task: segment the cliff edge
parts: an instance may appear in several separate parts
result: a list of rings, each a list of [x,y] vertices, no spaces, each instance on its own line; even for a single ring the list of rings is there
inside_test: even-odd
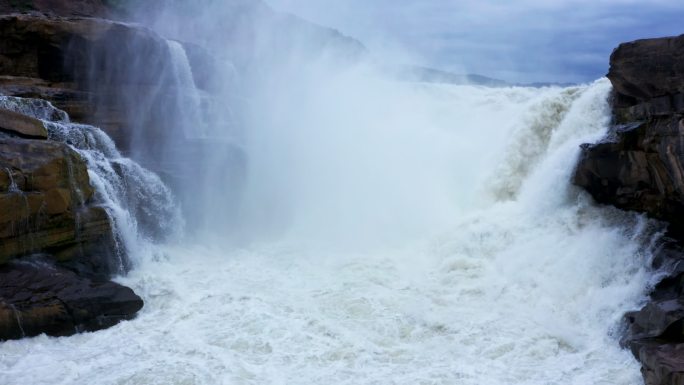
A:
[[[642,365],[642,372],[647,385],[684,384],[684,254],[681,249],[684,239],[684,59],[684,34],[683,36],[640,40],[622,44],[611,54],[608,77],[613,85],[612,105],[614,124],[609,133],[600,143],[582,145],[582,153],[574,177],[574,183],[589,192],[597,202],[645,214],[668,224],[667,235],[653,261],[653,268],[664,271],[665,278],[653,288],[648,303],[641,310],[627,314],[625,318],[627,330],[623,343],[630,348]]]

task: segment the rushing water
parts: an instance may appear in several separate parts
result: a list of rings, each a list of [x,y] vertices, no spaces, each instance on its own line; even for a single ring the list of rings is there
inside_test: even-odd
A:
[[[182,221],[179,210],[171,192],[158,176],[131,160],[122,156],[116,148],[113,141],[99,128],[88,125],[72,123],[66,113],[44,100],[0,96],[0,107],[12,110],[42,120],[48,132],[48,139],[66,143],[84,159],[88,168],[89,180],[95,191],[93,204],[102,206],[107,212],[115,235],[115,247],[113,260],[109,261],[108,270],[114,273],[124,273],[130,266],[129,256],[135,258],[139,254],[152,253],[152,244],[178,235],[181,231]],[[84,197],[80,196],[78,205],[84,204]],[[71,186],[79,193],[77,186]]]
[[[194,239],[163,247],[163,259],[140,252],[136,268],[120,281],[134,288],[147,302],[139,317],[107,330],[64,338],[39,337],[0,344],[0,384],[15,384],[639,384],[641,379],[637,362],[618,346],[619,320],[624,312],[637,307],[650,278],[648,271],[650,224],[637,216],[594,206],[586,195],[568,183],[582,142],[598,141],[609,123],[608,80],[566,89],[493,88],[395,83],[356,73],[326,80],[325,87],[314,87],[321,79],[293,83],[287,94],[251,95],[254,105],[270,113],[252,114],[245,142],[248,160],[243,196],[231,224],[201,242]]]

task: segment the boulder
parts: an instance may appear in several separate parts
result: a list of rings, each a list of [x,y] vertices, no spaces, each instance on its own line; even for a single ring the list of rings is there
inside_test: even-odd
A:
[[[66,336],[85,331],[94,331],[112,326],[123,320],[131,319],[143,307],[143,301],[131,289],[112,282],[92,280],[78,276],[73,272],[41,260],[34,260],[11,263],[0,267],[0,340],[15,339],[34,336],[44,333],[51,336]]]

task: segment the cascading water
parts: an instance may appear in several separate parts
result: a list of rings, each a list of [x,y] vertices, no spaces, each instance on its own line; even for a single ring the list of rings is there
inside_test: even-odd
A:
[[[201,102],[200,95],[195,85],[190,64],[186,54],[185,50],[181,44],[175,41],[167,41],[172,60],[171,64],[174,82],[176,86],[180,88],[180,92],[175,93],[177,99],[175,109],[177,117],[181,120],[178,124],[184,131],[186,139],[196,139],[207,138],[206,125],[203,119],[204,115],[201,112]]]
[[[34,105],[29,114],[45,120],[52,139],[68,142],[88,161],[92,180],[116,224],[122,243],[135,258],[136,268],[120,280],[144,297],[146,305],[137,318],[103,331],[58,339],[42,336],[0,345],[0,383],[46,384],[478,384],[641,384],[638,363],[618,345],[621,315],[639,306],[653,275],[647,269],[659,228],[640,216],[596,205],[569,182],[581,143],[599,141],[609,124],[609,82],[603,79],[589,85],[564,88],[496,88],[396,82],[362,59],[357,44],[308,24],[287,30],[293,19],[271,13],[263,4],[251,0],[207,1],[205,6],[175,4],[182,12],[170,11],[151,24],[166,37],[201,42],[218,60],[200,92],[183,44],[167,40],[168,53],[151,61],[159,64],[152,75],[142,59],[123,69],[106,67],[118,60],[100,60],[105,76],[102,95],[121,95],[131,129],[130,156],[160,172],[180,198],[192,234],[179,243],[161,246],[165,259],[143,240],[176,234],[177,208],[160,179],[120,156],[109,139],[94,127],[69,123],[67,116],[48,105]],[[145,84],[144,95],[128,95],[129,85]],[[188,26],[188,11],[202,21]]]
[[[257,89],[249,96],[258,113],[246,114],[250,130],[244,140],[247,161],[243,198],[233,220],[240,226],[215,229],[227,233],[241,230],[248,241],[166,247],[167,260],[144,259],[123,281],[145,297],[146,306],[137,319],[100,332],[58,339],[44,337],[4,343],[0,349],[0,383],[49,384],[314,384],[638,384],[641,380],[637,363],[617,343],[622,312],[637,307],[651,276],[644,268],[650,258],[649,239],[658,235],[651,224],[638,216],[595,206],[569,180],[581,143],[599,140],[609,123],[608,95],[611,87],[606,80],[567,89],[490,88],[389,82],[370,71],[356,69],[337,74],[308,72],[285,89]],[[85,135],[88,144],[99,139]]]
[[[0,107],[12,110],[42,120],[48,132],[48,139],[67,143],[86,160],[90,181],[95,189],[97,204],[102,205],[109,215],[115,234],[117,260],[113,271],[123,273],[128,270],[129,258],[152,252],[150,245],[154,242],[163,241],[180,234],[182,225],[179,210],[171,192],[156,175],[143,168],[132,160],[122,157],[111,139],[97,127],[87,125],[71,123],[67,114],[43,100],[17,98],[0,96]],[[84,203],[84,197],[79,197],[80,204]]]

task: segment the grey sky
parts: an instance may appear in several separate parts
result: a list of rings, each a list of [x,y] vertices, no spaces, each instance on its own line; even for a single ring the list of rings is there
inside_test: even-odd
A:
[[[621,42],[641,38],[684,34],[684,1],[680,0],[468,0],[266,0],[276,10],[292,13],[319,24],[332,27],[360,40],[374,51],[409,52],[412,56],[406,59],[419,64],[460,73],[469,72],[515,81],[537,81],[582,82],[595,79],[607,73],[608,58],[613,48]]]

